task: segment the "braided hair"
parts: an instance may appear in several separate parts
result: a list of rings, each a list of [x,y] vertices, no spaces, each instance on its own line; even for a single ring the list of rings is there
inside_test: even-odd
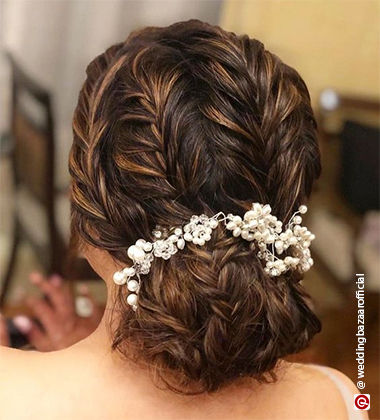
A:
[[[161,28],[148,28],[132,33],[125,42],[114,45],[93,60],[87,68],[87,78],[80,93],[73,121],[74,136],[69,165],[72,178],[72,232],[84,242],[106,251],[126,265],[131,264],[126,249],[139,238],[150,240],[155,226],[180,226],[194,214],[214,214],[219,211],[243,214],[253,202],[269,203],[277,217],[285,222],[299,205],[305,202],[320,171],[320,154],[317,139],[317,129],[306,85],[298,73],[265,48],[260,41],[231,33],[199,21],[192,20]],[[308,305],[308,297],[299,282],[300,278],[291,272],[275,278],[268,276],[251,243],[226,234],[218,227],[211,240],[201,248],[189,243],[186,249],[167,260],[157,259],[140,287],[138,311],[133,312],[125,301],[126,291],[118,287],[115,305],[120,316],[112,332],[113,348],[125,356],[150,367],[157,378],[172,390],[183,393],[213,392],[243,377],[263,381],[274,378],[273,371],[278,359],[304,349],[320,328],[320,322]]]

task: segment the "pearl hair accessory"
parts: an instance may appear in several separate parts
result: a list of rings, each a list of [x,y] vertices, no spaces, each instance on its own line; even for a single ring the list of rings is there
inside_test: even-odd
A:
[[[167,260],[179,250],[183,250],[187,242],[191,242],[196,245],[202,246],[211,239],[212,231],[218,226],[220,222],[224,222],[227,230],[231,231],[233,236],[242,238],[250,242],[254,242],[253,249],[258,248],[257,256],[266,262],[264,270],[267,274],[273,277],[278,276],[291,269],[306,272],[313,264],[309,248],[312,240],[316,237],[305,227],[301,227],[302,219],[300,215],[307,213],[307,207],[302,204],[283,229],[283,223],[271,214],[271,208],[268,204],[264,205],[257,203],[253,203],[252,208],[241,217],[231,214],[218,213],[211,217],[204,214],[199,216],[193,215],[188,223],[182,227],[178,227],[171,229],[162,229],[158,226],[152,233],[154,237],[153,243],[139,238],[135,244],[129,247],[127,253],[129,258],[133,261],[133,265],[114,273],[113,280],[118,285],[127,285],[129,293],[127,301],[133,310],[137,310],[138,297],[141,281],[140,275],[145,275],[149,273],[151,264],[155,257]],[[280,256],[291,247],[292,254],[281,258]]]

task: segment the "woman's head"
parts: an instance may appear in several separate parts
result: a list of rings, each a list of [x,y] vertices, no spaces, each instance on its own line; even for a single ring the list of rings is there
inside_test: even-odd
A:
[[[245,36],[240,37],[199,21],[190,21],[163,28],[148,28],[131,34],[125,42],[114,45],[91,62],[87,69],[87,78],[80,93],[73,124],[74,140],[70,158],[70,169],[72,176],[72,230],[83,242],[105,251],[125,265],[132,264],[127,255],[127,248],[139,238],[151,240],[155,225],[166,227],[182,225],[194,214],[205,213],[210,216],[220,211],[241,215],[255,202],[271,204],[273,214],[286,223],[299,205],[305,202],[320,171],[320,161],[314,120],[307,88],[298,73],[264,48],[263,43]],[[143,278],[136,313],[126,303],[127,290],[119,289],[115,306],[121,315],[113,332],[113,346],[125,355],[147,363],[169,387],[180,390],[213,391],[243,376],[263,380],[280,358],[303,349],[320,327],[319,321],[309,308],[297,275],[289,272],[279,277],[269,277],[264,271],[263,264],[247,241],[229,235],[219,226],[214,232],[211,240],[201,247],[191,244],[168,260],[156,259],[148,275]]]

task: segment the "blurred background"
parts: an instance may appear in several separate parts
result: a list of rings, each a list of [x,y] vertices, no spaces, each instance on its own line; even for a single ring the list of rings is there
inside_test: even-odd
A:
[[[312,247],[315,266],[306,276],[304,283],[314,300],[316,309],[323,323],[323,330],[306,352],[296,359],[324,364],[342,370],[356,383],[357,365],[355,359],[357,319],[355,273],[364,273],[366,281],[365,309],[367,342],[365,356],[366,392],[372,395],[370,417],[379,419],[379,327],[378,316],[380,281],[379,263],[380,245],[379,183],[380,69],[380,2],[371,0],[313,0],[253,1],[233,0],[77,1],[1,0],[0,5],[0,308],[8,317],[27,311],[22,302],[28,294],[35,293],[27,279],[32,270],[63,274],[75,286],[79,282],[86,282],[101,303],[105,300],[104,286],[84,262],[69,260],[68,152],[71,144],[71,119],[88,62],[110,45],[125,39],[130,31],[148,25],[160,26],[194,18],[220,25],[225,29],[261,40],[270,51],[298,70],[309,88],[318,123],[324,171],[311,200],[307,225],[317,238]]]

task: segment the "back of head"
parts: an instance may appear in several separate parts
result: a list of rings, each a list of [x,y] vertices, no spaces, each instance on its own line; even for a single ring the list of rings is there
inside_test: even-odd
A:
[[[72,228],[85,242],[107,251],[126,265],[131,263],[126,251],[139,237],[150,241],[156,225],[167,227],[183,225],[194,213],[212,215],[220,211],[241,215],[255,202],[270,204],[275,215],[285,223],[299,205],[305,202],[320,171],[320,161],[314,120],[307,88],[298,73],[264,48],[260,41],[226,32],[220,28],[197,21],[190,21],[163,28],[148,28],[131,34],[126,41],[113,46],[92,61],[87,68],[87,78],[81,91],[73,122],[74,140],[70,158],[70,168],[72,176]],[[297,272],[289,271],[278,277],[269,277],[251,243],[235,237],[218,227],[204,247],[191,244],[168,260],[156,259],[149,274],[142,281],[136,313],[126,304],[126,288],[119,288],[116,305],[122,316],[113,332],[113,346],[125,355],[148,364],[170,388],[183,392],[214,391],[242,377],[267,380],[278,359],[303,349],[320,327],[319,321],[310,309]]]

